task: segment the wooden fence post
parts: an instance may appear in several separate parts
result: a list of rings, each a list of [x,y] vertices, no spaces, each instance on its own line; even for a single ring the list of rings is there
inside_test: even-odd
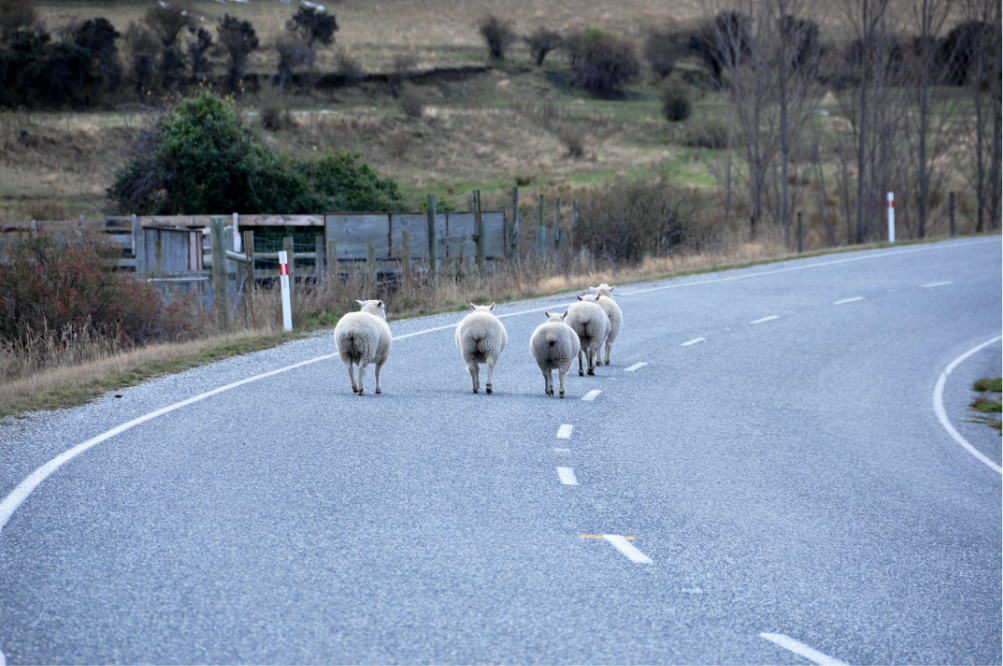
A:
[[[340,272],[339,267],[337,251],[337,241],[331,238],[327,243],[326,259],[327,263],[327,270],[330,275],[337,277]]]
[[[803,230],[802,211],[797,211],[797,240],[798,254],[803,253],[803,241],[804,237]]]
[[[956,235],[956,220],[955,216],[956,208],[956,193],[952,190],[949,194],[949,210],[950,236],[953,237]]]
[[[519,256],[519,208],[518,187],[513,187],[513,224],[511,240],[512,255],[517,259]]]
[[[429,265],[429,275],[433,285],[437,283],[438,277],[437,257],[436,220],[436,202],[435,195],[428,194],[426,201],[427,234]]]
[[[254,235],[253,229],[249,229],[243,233],[243,246],[244,252],[248,259],[246,266],[247,274],[247,288],[245,291],[245,301],[247,304],[251,319],[252,328],[256,328],[256,320],[254,310],[254,302],[256,287]]]
[[[366,239],[367,253],[367,272],[369,276],[375,280],[377,277],[377,273],[375,253],[375,246],[373,238]]]
[[[315,250],[315,264],[314,271],[316,283],[320,284],[323,280],[325,269],[325,258],[324,254],[325,248],[324,236],[317,234],[314,242]]]
[[[559,225],[560,217],[560,210],[561,200],[559,196],[555,200],[553,231],[553,242],[555,251],[558,249],[561,242],[561,233]]]
[[[212,259],[213,257],[212,270],[213,302],[217,325],[221,330],[228,330],[230,326],[229,316],[230,312],[229,294],[226,264],[225,225],[222,218],[213,218],[210,223]]]
[[[536,238],[537,236],[537,250],[542,256],[546,255],[544,217],[544,196],[539,194],[538,209],[538,224]]]
[[[290,236],[285,236],[283,239],[283,250],[287,253],[290,301],[291,301],[295,292],[295,267],[294,252],[295,246],[294,237]]]
[[[409,233],[407,229],[401,229],[401,245],[400,252],[402,268],[403,278],[406,285],[410,285],[412,282],[411,257],[409,241]]]
[[[476,262],[480,276],[484,277],[486,269],[486,261],[485,252],[486,238],[484,221],[481,212],[480,190],[474,190],[474,218],[476,238]]]
[[[134,229],[133,235],[134,253],[136,264],[136,273],[139,275],[146,275],[148,271],[145,248],[145,236],[146,230],[141,225]]]

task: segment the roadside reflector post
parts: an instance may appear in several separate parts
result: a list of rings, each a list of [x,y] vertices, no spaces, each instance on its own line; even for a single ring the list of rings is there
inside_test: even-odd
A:
[[[888,192],[887,196],[888,208],[888,235],[889,243],[895,243],[895,232],[894,209],[894,197],[893,192]]]
[[[292,331],[291,306],[288,255],[286,251],[278,251],[279,261],[281,296],[282,307],[283,325],[285,331]]]

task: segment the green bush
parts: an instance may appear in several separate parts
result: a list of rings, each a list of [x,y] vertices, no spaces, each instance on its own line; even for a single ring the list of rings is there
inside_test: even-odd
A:
[[[329,211],[384,211],[401,210],[408,207],[395,182],[381,177],[367,166],[356,161],[359,155],[337,152],[315,161],[295,161],[271,150],[242,122],[236,107],[232,102],[205,94],[182,101],[152,129],[142,135],[134,148],[135,157],[117,175],[108,192],[123,213],[176,215],[183,214],[249,213],[268,214],[314,214]]]
[[[692,108],[684,87],[678,83],[670,83],[661,91],[661,96],[663,115],[669,122],[678,122],[686,119],[690,116]]]

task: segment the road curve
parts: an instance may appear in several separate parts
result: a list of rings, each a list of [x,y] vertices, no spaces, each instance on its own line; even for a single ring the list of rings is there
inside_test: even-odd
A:
[[[0,663],[318,663],[1001,663],[1001,489],[999,437],[965,420],[970,380],[1000,369],[1001,243],[992,237],[847,253],[617,288],[625,322],[611,361],[590,378],[568,373],[568,399],[549,398],[527,347],[544,313],[570,304],[570,295],[498,306],[510,340],[494,373],[494,395],[474,395],[451,334],[462,313],[391,322],[395,342],[382,377],[383,395],[353,396],[328,334],[145,383],[82,408],[0,421]]]

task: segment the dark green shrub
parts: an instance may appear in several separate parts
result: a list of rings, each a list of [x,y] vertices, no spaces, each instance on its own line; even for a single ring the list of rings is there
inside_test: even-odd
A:
[[[515,34],[511,25],[509,22],[502,21],[494,16],[490,15],[483,19],[479,27],[479,31],[486,41],[491,59],[503,59],[508,46],[515,40]]]
[[[247,61],[251,52],[259,47],[259,42],[254,29],[249,21],[242,21],[226,13],[218,24],[217,29],[220,44],[226,49],[230,59],[226,79],[228,90],[235,92],[239,91],[245,74]]]
[[[636,79],[640,71],[640,65],[631,43],[612,34],[596,29],[589,29],[569,40],[573,85],[597,96],[611,98],[619,95],[621,86]]]
[[[213,214],[222,212],[292,214],[320,213],[328,211],[401,210],[407,208],[407,202],[400,194],[395,182],[379,176],[367,166],[357,161],[358,155],[339,152],[314,161],[299,162],[272,151],[242,122],[235,104],[204,93],[180,103],[151,129],[143,133],[133,149],[134,157],[116,177],[108,192],[123,212],[142,214]]]
[[[555,31],[543,28],[539,28],[524,39],[532,55],[537,66],[542,66],[545,58],[551,51],[560,47],[563,42],[561,35]]]
[[[662,109],[664,117],[671,122],[678,122],[686,119],[690,116],[692,107],[684,87],[676,81],[666,86],[661,93]]]

